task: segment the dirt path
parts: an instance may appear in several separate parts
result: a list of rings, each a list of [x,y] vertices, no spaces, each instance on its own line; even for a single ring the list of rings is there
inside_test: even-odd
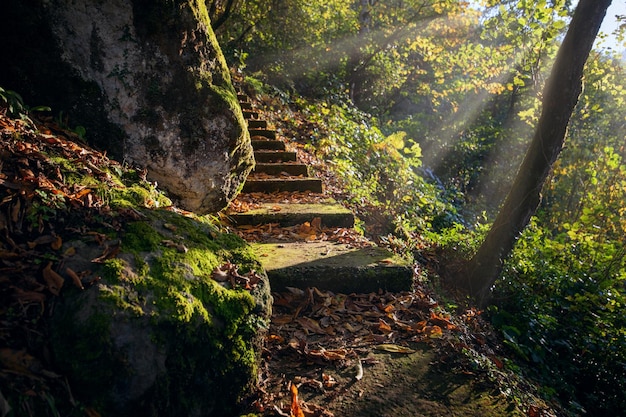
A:
[[[298,388],[298,403],[306,416],[364,416],[408,416],[551,416],[544,404],[523,403],[518,395],[503,395],[495,380],[487,378],[486,369],[492,368],[504,378],[507,372],[498,369],[503,363],[489,347],[484,321],[470,312],[455,318],[445,314],[430,296],[421,290],[403,293],[338,294],[311,289],[304,291],[294,289],[284,293],[275,293],[275,307],[262,367],[261,382],[257,400],[251,409],[265,416],[287,415],[294,412],[290,384]],[[483,370],[461,353],[463,348],[471,350],[485,361]],[[530,410],[542,411],[535,415]],[[479,340],[472,344],[469,339]]]

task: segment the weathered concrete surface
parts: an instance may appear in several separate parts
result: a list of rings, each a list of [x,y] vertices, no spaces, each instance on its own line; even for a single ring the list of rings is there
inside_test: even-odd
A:
[[[259,208],[248,211],[244,213],[235,213],[229,214],[229,218],[231,218],[236,225],[253,225],[271,223],[276,223],[282,226],[292,226],[312,221],[315,217],[320,217],[323,227],[337,227],[350,228],[354,227],[354,216],[351,211],[331,200],[321,203],[310,204],[304,203],[263,203]]]
[[[365,293],[381,290],[398,292],[410,290],[412,283],[412,271],[409,264],[385,249],[376,247],[356,248],[343,244],[328,242],[291,242],[287,243],[266,243],[253,245],[267,273],[273,291],[279,291],[289,287],[305,288],[310,287],[344,293],[360,292]]]
[[[101,1],[95,0],[8,0],[1,3],[0,12],[7,24],[0,28],[0,54],[11,59],[11,64],[0,70],[0,86],[21,92],[30,105],[46,104],[72,127],[79,125],[87,127],[87,139],[113,156],[147,170],[149,180],[156,181],[184,208],[201,213],[214,212],[226,206],[240,188],[254,164],[250,140],[225,61],[212,31],[204,2],[177,0],[172,1],[122,0]]]

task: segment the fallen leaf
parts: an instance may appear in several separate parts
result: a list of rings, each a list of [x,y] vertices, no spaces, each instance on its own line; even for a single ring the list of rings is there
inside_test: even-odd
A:
[[[431,311],[430,316],[430,321],[434,324],[439,326],[444,327],[449,330],[453,330],[456,329],[456,325],[449,321],[449,319],[435,313],[435,312]]]
[[[55,237],[52,235],[43,235],[38,237],[34,240],[27,243],[29,249],[33,249],[37,246],[40,245],[51,244],[55,241]]]
[[[50,247],[54,250],[60,250],[62,246],[62,239],[60,236],[56,235],[50,245]]]
[[[384,321],[383,319],[379,319],[378,329],[382,332],[384,333],[388,333],[392,331],[392,330],[389,324]]]
[[[47,266],[43,270],[43,276],[44,280],[48,286],[49,291],[53,294],[58,296],[60,292],[61,287],[63,286],[64,280],[61,276],[52,269],[52,262],[49,262]]]
[[[17,373],[26,374],[31,374],[31,369],[36,368],[38,364],[37,359],[23,350],[17,350],[9,348],[2,348],[0,351],[0,362],[3,366],[5,368]]]
[[[303,412],[299,404],[298,399],[298,390],[295,384],[292,383],[290,388],[291,398],[291,402],[290,417],[305,417]]]
[[[18,287],[13,287],[14,291],[14,296],[19,302],[24,303],[37,303],[41,305],[43,309],[43,304],[46,299],[46,295],[40,292],[30,291],[26,291]]]
[[[87,417],[101,417],[100,413],[98,413],[95,409],[91,408],[88,408],[84,410]]]
[[[332,388],[337,384],[337,380],[331,375],[330,374],[322,373],[322,380],[324,388],[328,389]]]
[[[392,353],[397,353],[408,354],[415,353],[416,351],[412,349],[406,347],[393,344],[380,344],[375,346],[375,350],[380,350]]]
[[[115,241],[109,245],[106,246],[101,256],[94,259],[90,262],[98,263],[101,263],[108,259],[114,258],[120,251],[121,247],[120,241]]]
[[[443,333],[442,328],[436,325],[434,326],[427,326],[423,331],[425,335],[432,339],[438,338],[442,338],[443,337]]]
[[[66,269],[66,273],[72,280],[75,286],[82,290],[84,289],[84,287],[80,278],[76,272],[71,269],[72,268],[67,267]]]
[[[313,319],[306,317],[299,317],[296,321],[306,330],[316,333],[321,334],[328,334],[325,330],[321,328],[317,321]]]

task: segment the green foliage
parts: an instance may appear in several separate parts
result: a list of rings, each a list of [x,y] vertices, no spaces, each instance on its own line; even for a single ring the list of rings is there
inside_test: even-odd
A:
[[[417,230],[423,231],[433,227],[437,229],[448,226],[456,219],[456,212],[453,206],[447,202],[441,190],[434,183],[427,181],[420,175],[421,159],[421,149],[418,143],[404,132],[399,131],[385,136],[375,125],[376,121],[349,105],[333,104],[325,102],[309,103],[301,101],[306,118],[317,126],[312,131],[309,139],[319,156],[327,161],[342,180],[342,186],[348,193],[352,202],[380,213],[387,218],[386,230],[380,230],[379,235],[387,232],[404,233]]]
[[[3,101],[9,116],[20,119],[26,122],[31,126],[35,125],[28,115],[29,112],[36,111],[51,111],[50,107],[44,106],[30,107],[25,104],[20,94],[14,91],[5,89],[0,86],[0,105]]]
[[[626,320],[622,310],[626,302],[626,246],[622,236],[621,241],[607,239],[603,228],[596,228],[590,218],[583,216],[580,222],[569,226],[570,231],[552,236],[541,229],[535,221],[519,241],[502,279],[497,286],[498,307],[492,307],[493,322],[503,331],[505,344],[522,359],[532,365],[542,382],[555,390],[565,403],[579,403],[592,415],[618,415],[626,405],[623,395],[626,385]]]

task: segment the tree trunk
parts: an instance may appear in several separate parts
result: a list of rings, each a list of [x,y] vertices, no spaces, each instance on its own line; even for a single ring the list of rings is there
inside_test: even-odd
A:
[[[503,262],[510,253],[516,240],[535,212],[541,199],[540,192],[552,166],[562,149],[568,123],[582,89],[583,69],[611,0],[580,0],[564,40],[560,48],[550,76],[544,88],[543,109],[533,139],[517,174],[511,189],[485,240],[469,263],[468,268],[457,275],[455,284],[466,291],[480,305],[484,306],[489,301],[491,289],[502,270]]]

